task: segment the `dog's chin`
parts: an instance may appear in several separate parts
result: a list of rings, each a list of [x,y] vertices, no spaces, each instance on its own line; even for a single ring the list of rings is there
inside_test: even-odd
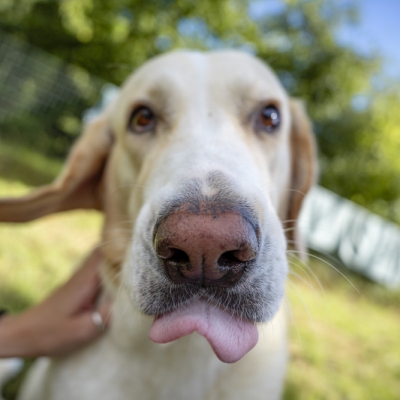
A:
[[[141,309],[147,314],[154,316],[154,321],[149,334],[150,339],[157,343],[168,343],[195,332],[206,338],[218,358],[223,362],[230,363],[238,361],[256,345],[258,340],[258,331],[256,323],[269,321],[277,313],[282,296],[275,293],[259,293],[248,291],[217,288],[204,288],[190,284],[184,287],[180,285],[175,285],[167,290],[159,288],[157,295],[158,300],[164,298],[166,302],[153,301],[147,304],[146,310]]]
[[[284,294],[284,281],[280,279],[275,279],[267,280],[262,277],[252,278],[250,283],[247,279],[232,288],[204,287],[193,284],[184,284],[182,285],[172,284],[165,279],[151,279],[148,275],[144,275],[140,281],[135,282],[134,290],[127,290],[134,295],[132,299],[137,309],[144,314],[154,316],[167,314],[185,307],[188,304],[195,299],[200,299],[206,303],[224,310],[228,310],[232,314],[256,323],[265,323],[271,320],[277,311]]]
[[[228,363],[233,363],[239,360],[253,348],[257,344],[258,338],[258,331],[255,323],[244,317],[238,315],[227,309],[223,309],[210,303],[199,297],[195,297],[188,302],[177,309],[157,316],[155,318],[149,334],[150,339],[157,343],[168,343],[195,332],[206,338],[218,358],[222,361]]]

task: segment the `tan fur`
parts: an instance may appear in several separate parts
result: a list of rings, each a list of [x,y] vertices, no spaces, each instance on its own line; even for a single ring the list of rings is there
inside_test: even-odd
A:
[[[292,162],[291,183],[289,188],[290,192],[288,198],[286,219],[287,221],[284,225],[290,246],[295,247],[297,251],[304,253],[304,248],[297,227],[297,222],[303,201],[306,195],[315,181],[317,174],[317,167],[315,162],[312,161],[316,159],[316,147],[314,137],[310,132],[312,132],[311,122],[306,115],[303,104],[299,100],[291,99],[290,106],[292,115],[291,148],[291,158]]]

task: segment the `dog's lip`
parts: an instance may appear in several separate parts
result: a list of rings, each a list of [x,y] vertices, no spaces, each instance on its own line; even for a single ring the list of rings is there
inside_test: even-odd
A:
[[[170,311],[164,314],[156,316],[149,333],[150,339],[157,343],[168,343],[190,334],[196,332],[206,338],[217,356],[222,361],[228,363],[233,363],[239,360],[253,348],[257,344],[258,338],[258,331],[255,323],[247,319],[234,314],[230,311],[213,306],[201,299],[195,298],[188,303],[174,311]]]
[[[207,307],[212,308],[218,308],[229,313],[231,315],[236,318],[243,318],[251,322],[256,323],[255,321],[252,321],[248,318],[244,317],[228,307],[218,305],[218,304],[215,300],[211,299],[203,292],[198,292],[187,299],[177,306],[173,308],[168,309],[158,314],[153,314],[155,320],[167,316],[176,312],[182,309],[188,308],[192,303],[197,302],[204,303]]]

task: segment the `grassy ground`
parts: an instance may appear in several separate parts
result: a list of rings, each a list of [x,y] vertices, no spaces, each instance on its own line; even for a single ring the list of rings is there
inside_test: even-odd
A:
[[[339,274],[324,263],[315,260],[310,262],[310,267],[317,276],[324,290],[322,291],[314,279],[309,280],[297,266],[292,269],[301,276],[291,278],[292,282],[288,284],[289,297],[293,316],[291,335],[291,360],[285,394],[285,399],[361,399],[400,399],[400,293],[391,291],[344,271],[346,275],[358,289],[359,293]]]
[[[359,293],[340,274],[323,262],[311,257],[309,264],[311,272],[294,260],[287,290],[292,317],[290,345],[291,358],[284,399],[319,399],[400,399],[400,291],[394,292],[360,278],[347,271],[343,271],[357,288]],[[101,217],[98,213],[77,211],[48,217],[36,222],[22,225],[0,225],[0,305],[17,312],[40,300],[67,277],[82,257],[98,240]],[[29,186],[48,182],[60,168],[60,163],[51,161],[25,150],[15,151],[0,145],[0,196],[23,194],[29,190]],[[12,399],[14,390],[9,388],[7,398]],[[29,167],[33,161],[36,168]]]

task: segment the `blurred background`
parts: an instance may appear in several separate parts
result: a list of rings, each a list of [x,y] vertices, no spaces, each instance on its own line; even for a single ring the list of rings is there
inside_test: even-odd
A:
[[[320,174],[319,185],[341,196],[330,209],[339,212],[345,198],[382,218],[378,219],[363,211],[361,219],[378,221],[386,235],[377,234],[373,248],[390,257],[391,272],[380,280],[351,264],[347,265],[337,250],[310,252],[309,263],[303,264],[292,253],[290,278],[287,287],[292,324],[291,339],[291,360],[284,399],[400,399],[400,294],[398,280],[400,268],[400,89],[400,1],[395,0],[189,0],[0,0],[0,196],[22,195],[36,186],[50,182],[56,176],[71,145],[79,134],[86,110],[102,103],[112,85],[120,85],[132,70],[152,56],[178,48],[209,50],[235,47],[256,55],[273,67],[290,95],[303,99],[313,122],[319,148]],[[0,224],[0,305],[17,312],[40,300],[65,279],[78,262],[99,240],[101,214],[77,211],[20,226]],[[6,386],[5,399],[14,398],[21,376]],[[372,261],[369,268],[385,269],[385,264]],[[333,233],[328,224],[321,233],[327,237]],[[307,216],[304,223],[309,228],[314,217]],[[359,238],[365,232],[357,225]]]

